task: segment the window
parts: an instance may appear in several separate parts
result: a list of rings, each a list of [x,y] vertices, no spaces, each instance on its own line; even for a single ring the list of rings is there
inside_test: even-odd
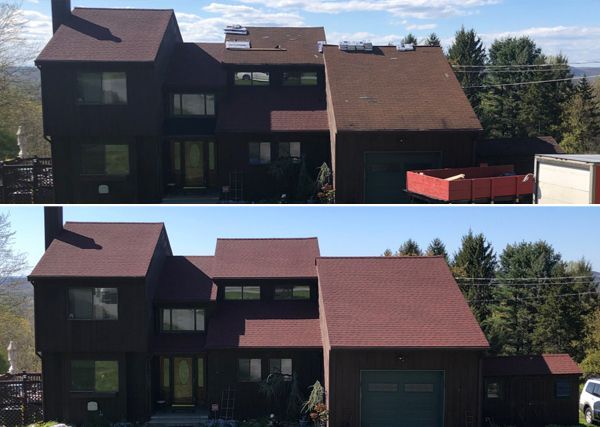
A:
[[[80,72],[77,77],[78,83],[78,102],[81,104],[127,104],[127,84],[126,73],[122,72]]]
[[[567,380],[557,380],[555,384],[555,397],[558,398],[567,398],[571,396],[571,385],[569,381]]]
[[[225,300],[260,300],[260,286],[226,286],[224,292]]]
[[[279,286],[275,288],[274,295],[274,300],[306,300],[310,299],[310,286],[300,285],[298,286]]]
[[[301,142],[280,142],[279,145],[279,158],[285,158],[300,159],[301,155]]]
[[[97,175],[120,176],[128,175],[130,171],[129,158],[129,145],[125,144],[111,144],[107,145],[101,144],[82,144],[81,149],[82,175]]]
[[[173,94],[173,116],[215,116],[215,96],[212,94]]]
[[[600,397],[600,383],[597,383],[589,382],[586,388],[586,392],[598,397]]]
[[[257,143],[251,142],[253,143],[249,143],[249,163],[252,165],[260,165],[269,164],[271,161],[271,143],[267,142],[263,142]]]
[[[205,313],[203,309],[163,309],[162,312],[161,331],[168,331],[178,332],[182,331],[205,331]]]
[[[282,374],[285,381],[291,381],[293,373],[292,370],[292,359],[269,359],[269,370],[270,374]]]
[[[118,365],[118,361],[73,360],[71,363],[71,391],[82,392],[115,393],[119,391]]]
[[[492,382],[487,382],[486,385],[486,397],[489,399],[500,399],[502,398],[501,393],[501,387],[499,382],[494,381]]]
[[[239,359],[238,362],[239,367],[238,372],[238,378],[240,382],[260,382],[262,379],[262,374],[261,359]]]
[[[270,83],[270,76],[268,72],[236,72],[234,76],[234,84],[238,86],[268,86]]]
[[[317,86],[318,82],[317,72],[284,72],[282,82],[284,86]]]
[[[69,318],[77,320],[118,320],[118,290],[115,288],[71,288],[69,291]]]

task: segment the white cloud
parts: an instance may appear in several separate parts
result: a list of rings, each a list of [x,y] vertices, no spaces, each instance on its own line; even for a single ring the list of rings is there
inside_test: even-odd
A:
[[[438,24],[432,23],[428,24],[409,24],[405,25],[405,28],[410,31],[416,31],[431,30],[436,28]]]

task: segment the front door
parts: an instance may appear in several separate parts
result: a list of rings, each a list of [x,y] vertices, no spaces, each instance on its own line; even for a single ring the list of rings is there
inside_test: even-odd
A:
[[[160,358],[160,370],[161,400],[174,406],[193,406],[204,403],[206,395],[205,372],[205,359],[201,356],[164,356]]]
[[[171,141],[171,168],[174,182],[179,188],[186,189],[196,189],[205,188],[209,186],[215,175],[215,143],[212,141]]]
[[[190,405],[194,404],[193,368],[193,359],[190,357],[175,357],[173,365],[174,366],[173,379],[173,405]]]

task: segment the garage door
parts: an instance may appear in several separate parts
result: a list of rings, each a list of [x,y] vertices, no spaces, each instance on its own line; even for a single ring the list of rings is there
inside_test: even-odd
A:
[[[365,154],[365,203],[397,203],[408,202],[408,197],[405,192],[406,184],[406,172],[410,170],[416,170],[438,168],[441,166],[441,157],[440,153],[418,153],[396,152],[373,152]]]
[[[443,426],[444,375],[442,371],[361,371],[361,427],[398,427],[402,426],[437,427]]]

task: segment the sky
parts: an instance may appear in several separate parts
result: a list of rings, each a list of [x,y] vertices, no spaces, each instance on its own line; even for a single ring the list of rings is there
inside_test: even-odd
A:
[[[600,240],[600,209],[591,207],[546,207],[496,206],[487,207],[429,206],[378,207],[309,206],[299,207],[246,206],[104,207],[64,207],[64,221],[165,222],[174,255],[213,255],[217,238],[238,237],[318,237],[322,256],[380,256],[387,247],[395,251],[407,238],[414,238],[424,249],[436,236],[444,241],[451,255],[460,247],[461,237],[471,229],[475,232],[482,232],[492,243],[496,251],[500,252],[509,244],[524,241],[544,240],[552,244],[565,260],[577,260],[583,257],[590,261],[596,271],[600,271],[600,252],[597,247]],[[27,253],[30,269],[36,264],[44,252],[43,207],[11,207],[1,206],[0,214],[8,213],[15,236],[15,250]]]
[[[422,39],[434,30],[438,34],[447,48],[452,41],[454,33],[463,25],[468,28],[475,28],[488,46],[495,38],[513,35],[527,35],[532,37],[547,54],[563,53],[577,66],[600,66],[600,0],[336,0],[72,0],[72,6],[90,7],[155,8],[173,8],[176,12],[185,41],[223,41],[223,27],[228,24],[291,26],[325,26],[329,43],[337,43],[341,40],[367,40],[377,43],[397,42],[410,31]],[[42,47],[51,35],[50,0],[21,0],[28,24],[26,29],[28,39]]]

